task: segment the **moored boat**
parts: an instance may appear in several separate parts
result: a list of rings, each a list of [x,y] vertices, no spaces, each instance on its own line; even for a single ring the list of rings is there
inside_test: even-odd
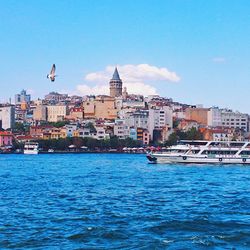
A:
[[[150,152],[147,155],[148,160],[152,163],[191,163],[214,164],[214,163],[221,164],[250,164],[250,142],[224,141],[192,141],[186,140],[184,141],[180,141],[180,144],[170,147],[163,151]]]
[[[26,142],[24,146],[24,154],[38,154],[39,152],[39,144],[35,142]]]

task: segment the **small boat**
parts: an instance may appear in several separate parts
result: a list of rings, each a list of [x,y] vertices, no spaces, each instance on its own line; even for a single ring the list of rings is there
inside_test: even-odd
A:
[[[178,145],[172,146],[162,151],[152,151],[147,154],[147,158],[150,163],[174,163],[211,164],[250,164],[250,142],[226,141],[193,141],[185,140],[180,142]]]
[[[39,152],[39,144],[35,142],[26,142],[24,146],[24,154],[38,154]]]

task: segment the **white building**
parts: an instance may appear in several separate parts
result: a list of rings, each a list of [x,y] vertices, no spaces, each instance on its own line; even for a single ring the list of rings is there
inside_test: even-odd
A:
[[[149,111],[147,110],[139,110],[137,111],[136,111],[128,113],[125,114],[124,119],[125,123],[128,127],[141,128],[147,129],[148,127],[148,119]]]
[[[122,107],[125,108],[145,108],[145,102],[142,100],[125,100],[127,101],[123,101]]]
[[[184,109],[175,109],[173,112],[173,117],[177,119],[185,119],[186,116],[185,111]]]
[[[153,138],[153,133],[154,129],[158,129],[167,128],[167,130],[171,130],[173,127],[173,112],[171,107],[167,106],[162,106],[164,107],[157,107],[149,109],[148,126],[148,128],[151,138]]]
[[[233,112],[232,110],[226,109],[220,109],[217,107],[212,107],[208,112],[208,126],[213,127],[222,127],[235,128],[242,129],[247,132],[249,131],[249,126],[248,122],[249,118],[248,114],[244,114],[239,112]]]
[[[120,139],[124,139],[128,137],[129,137],[130,133],[129,127],[125,124],[124,120],[116,120],[114,126],[114,135],[115,135]]]
[[[207,116],[208,122],[208,126],[213,127],[223,126],[222,125],[222,110],[217,107],[213,107],[209,109]]]
[[[231,141],[233,138],[233,134],[227,132],[222,130],[223,131],[218,130],[217,131],[213,131],[215,132],[211,135],[213,135],[213,139],[211,140],[216,141]]]
[[[90,129],[88,128],[80,128],[78,129],[79,135],[79,137],[85,138],[86,137],[91,137]]]
[[[137,110],[134,108],[121,108],[123,109],[119,110],[117,114],[119,119],[126,119],[124,118],[128,117],[128,113],[131,114]]]
[[[51,106],[47,106],[47,120],[50,122],[56,122],[64,120],[65,116],[68,115],[68,109],[66,105],[49,105]]]
[[[222,112],[221,113],[222,125],[223,127],[236,128],[242,129],[247,132],[248,132],[248,114],[244,114],[239,112],[233,112],[232,110],[224,109],[220,111]]]
[[[6,129],[4,130],[13,128],[15,121],[15,111],[14,106],[0,106],[0,128],[4,129]]]
[[[95,129],[96,127],[96,132],[92,133],[91,136],[92,137],[95,139],[99,140],[104,139],[109,139],[109,137],[110,137],[108,133],[107,134],[103,126],[96,126]]]

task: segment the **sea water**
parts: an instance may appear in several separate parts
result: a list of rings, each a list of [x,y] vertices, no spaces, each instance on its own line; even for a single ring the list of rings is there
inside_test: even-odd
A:
[[[188,165],[148,164],[145,155],[129,154],[89,154],[54,154],[32,155],[0,155],[0,249],[250,249],[250,166],[236,165]]]

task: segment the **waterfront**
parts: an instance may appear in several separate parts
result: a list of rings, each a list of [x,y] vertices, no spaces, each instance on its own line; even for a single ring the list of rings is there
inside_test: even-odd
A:
[[[0,249],[7,249],[106,249],[233,249],[243,249],[250,248],[250,167],[237,165],[233,166],[205,165],[156,165],[148,164],[145,155],[135,154],[87,154],[1,155],[0,172],[0,187],[1,191],[0,208]]]

